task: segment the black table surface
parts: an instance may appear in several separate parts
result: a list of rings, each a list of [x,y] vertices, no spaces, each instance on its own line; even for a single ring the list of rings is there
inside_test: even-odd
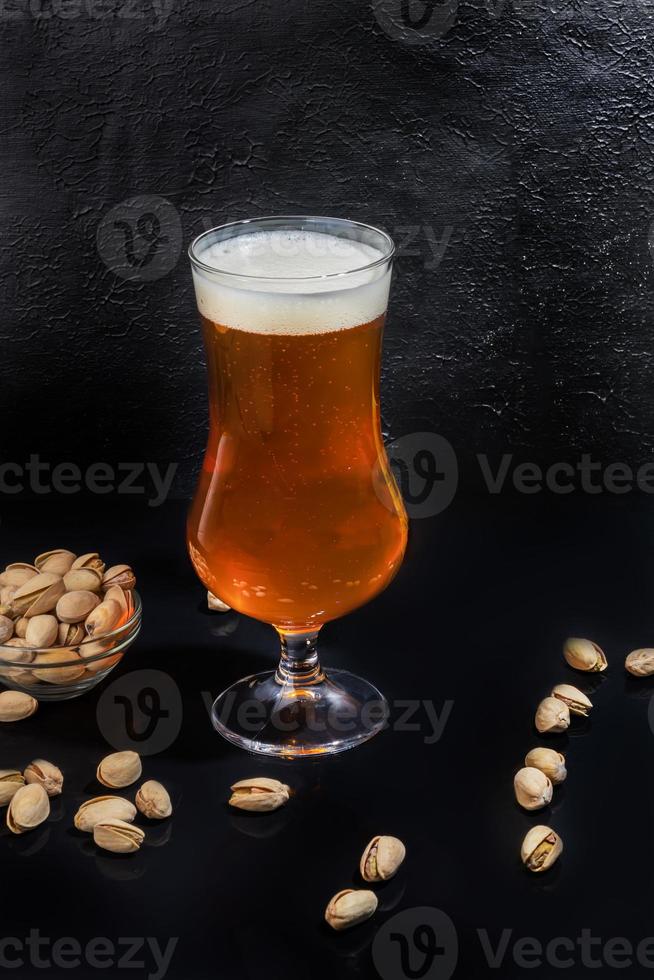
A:
[[[626,976],[650,976],[654,965],[653,785],[654,738],[649,713],[654,684],[629,678],[622,666],[627,651],[654,643],[652,600],[654,508],[648,498],[496,498],[460,499],[437,518],[413,522],[407,559],[391,588],[365,608],[323,629],[322,664],[346,667],[375,681],[392,703],[390,728],[359,749],[321,760],[288,762],[256,758],[227,744],[211,727],[207,707],[220,690],[242,675],[273,666],[277,653],[273,629],[235,614],[210,614],[185,552],[183,502],[149,508],[126,502],[36,499],[2,504],[0,562],[13,561],[52,547],[102,551],[110,561],[132,562],[145,608],[142,633],[119,667],[97,689],[74,701],[43,704],[33,718],[2,727],[0,767],[23,767],[36,756],[60,765],[66,782],[46,825],[21,837],[0,829],[0,970],[21,977],[66,976],[114,978],[134,975],[175,980],[380,977],[384,980],[581,975],[616,969]],[[100,757],[122,747],[137,747],[144,757],[144,778],[158,779],[170,789],[175,810],[171,820],[146,827],[147,843],[133,856],[111,856],[71,826],[80,802],[102,791],[93,777]],[[569,776],[549,807],[537,814],[524,813],[513,800],[512,779],[529,749],[544,742],[533,727],[534,708],[555,682],[577,683],[595,702],[591,717],[546,743],[566,753]],[[371,836],[393,833],[406,843],[407,859],[395,879],[378,888],[379,909],[371,921],[346,933],[333,933],[322,920],[326,901],[340,889],[359,886],[358,857]],[[279,777],[294,789],[290,803],[272,815],[250,815],[228,808],[229,785],[237,779],[256,774]],[[543,876],[522,869],[518,848],[529,826],[551,823],[566,845],[559,865]],[[605,648],[610,669],[603,675],[573,674],[560,653],[565,635],[589,636]]]

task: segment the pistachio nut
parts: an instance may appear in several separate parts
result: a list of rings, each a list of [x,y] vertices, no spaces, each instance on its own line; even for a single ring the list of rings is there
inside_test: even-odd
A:
[[[14,614],[13,598],[18,590],[18,586],[4,586],[0,588],[0,603],[5,606],[8,606],[11,610],[11,614]]]
[[[98,553],[87,553],[76,558],[71,567],[73,569],[77,569],[88,568],[96,570],[102,575],[104,572],[105,564],[101,559]]]
[[[535,726],[539,733],[543,734],[547,733],[552,734],[563,732],[570,726],[570,712],[567,704],[555,697],[547,697],[541,701],[537,709],[535,720]]]
[[[578,670],[588,672],[597,672],[604,671],[607,667],[607,660],[604,653],[600,647],[592,641],[581,638],[567,638],[563,647],[564,658],[570,666]]]
[[[521,858],[526,867],[531,871],[536,873],[544,871],[553,865],[562,852],[563,844],[559,835],[549,827],[543,825],[539,825],[530,829],[526,835],[521,846]]]
[[[17,615],[31,617],[52,611],[65,591],[63,580],[60,576],[49,572],[43,572],[34,576],[23,585],[18,588],[14,594],[11,603]]]
[[[19,617],[14,624],[14,630],[16,637],[21,638],[25,638],[27,630],[27,626],[30,621],[27,617]]]
[[[14,635],[14,624],[13,620],[6,616],[0,615],[0,644],[4,643]]]
[[[100,847],[106,850],[117,853],[131,853],[138,850],[143,842],[145,835],[141,829],[123,820],[115,818],[97,822],[92,830],[95,843]]]
[[[138,780],[142,773],[141,759],[137,753],[132,751],[121,751],[106,756],[97,767],[96,777],[101,784],[111,788],[119,788],[128,786]]]
[[[61,623],[58,627],[58,641],[61,646],[74,646],[80,643],[85,639],[85,632],[82,622],[73,624]]]
[[[135,800],[138,810],[146,817],[152,819],[163,819],[169,817],[172,813],[172,806],[169,794],[162,784],[154,780],[148,780],[139,789],[136,794]]]
[[[549,748],[538,747],[531,750],[527,755],[525,759],[525,766],[538,769],[546,775],[555,786],[561,783],[566,779],[567,773],[565,762],[565,758],[562,753]]]
[[[126,590],[130,590],[135,587],[136,581],[133,571],[129,565],[123,564],[120,564],[109,567],[104,573],[102,583],[102,588],[106,590],[112,586],[119,586]]]
[[[21,834],[38,826],[46,820],[50,812],[50,801],[44,788],[39,783],[24,785],[17,790],[10,801],[7,813],[7,825],[10,831],[16,834]]]
[[[84,591],[99,592],[102,584],[102,575],[98,570],[91,568],[85,568],[75,569],[73,568],[63,576],[63,581],[67,592]]]
[[[376,836],[369,842],[362,855],[360,862],[360,872],[363,879],[368,882],[376,882],[388,880],[393,877],[404,860],[407,851],[402,841],[395,837],[389,836]]]
[[[34,698],[27,694],[22,692],[8,690],[0,693],[0,722],[12,722],[22,720],[34,714],[38,707],[38,702]]]
[[[48,614],[41,614],[28,619],[25,635],[25,639],[30,646],[38,648],[49,647],[58,641],[59,624],[55,616]]]
[[[71,624],[84,621],[91,612],[101,601],[98,595],[88,590],[79,590],[66,593],[60,597],[56,605],[56,613],[57,617],[61,622]]]
[[[26,784],[22,774],[17,770],[7,769],[9,770],[0,770],[0,806],[7,806],[17,791],[22,786]]]
[[[207,591],[207,600],[208,608],[213,611],[222,612],[230,611],[231,607],[224,602],[210,591]]]
[[[107,820],[118,819],[124,822],[132,822],[136,816],[136,807],[128,800],[121,797],[108,795],[93,798],[84,802],[79,808],[74,818],[74,826],[79,830],[85,832],[92,832],[96,824]]]
[[[76,557],[73,553],[65,549],[55,549],[43,553],[35,558],[34,564],[39,572],[51,572],[60,576],[65,575],[70,569]]]
[[[0,586],[13,586],[18,588],[34,577],[37,573],[37,568],[26,563],[15,563],[7,566],[0,576]]]
[[[625,667],[628,672],[637,677],[644,677],[654,675],[654,649],[650,648],[641,648],[633,651],[625,658]]]
[[[52,650],[37,654],[31,664],[31,670],[35,678],[48,683],[57,684],[67,684],[79,679],[84,674],[84,665],[77,652],[67,649],[60,650]]]
[[[120,606],[111,599],[105,599],[86,617],[84,625],[86,632],[90,638],[102,636],[112,631],[118,624],[122,615]]]
[[[325,913],[325,920],[333,929],[340,931],[352,927],[369,919],[377,909],[378,901],[377,897],[372,891],[347,888],[334,895],[327,906]]]
[[[60,769],[52,763],[42,759],[35,759],[26,768],[24,772],[24,776],[26,784],[38,784],[42,786],[49,797],[60,795],[62,791],[64,778]]]
[[[558,699],[568,706],[571,713],[587,717],[592,706],[590,699],[581,691],[572,685],[564,684],[559,684],[554,687],[552,691],[552,697]]]
[[[553,789],[551,781],[541,770],[533,767],[526,767],[519,770],[514,777],[514,789],[517,802],[525,809],[530,811],[540,809],[548,805],[552,801]]]
[[[111,586],[104,592],[104,599],[116,602],[121,610],[121,617],[129,615],[129,608],[128,593],[118,586]]]
[[[239,781],[231,786],[232,794],[229,800],[230,805],[243,810],[259,812],[266,812],[275,810],[285,804],[289,799],[290,791],[288,786],[275,779],[263,777],[256,777]]]

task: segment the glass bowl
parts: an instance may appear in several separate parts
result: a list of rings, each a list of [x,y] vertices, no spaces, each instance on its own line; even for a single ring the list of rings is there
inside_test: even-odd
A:
[[[136,638],[141,628],[142,608],[140,597],[136,591],[126,594],[129,606],[126,620],[112,631],[98,638],[89,639],[79,644],[44,648],[21,647],[0,645],[0,683],[11,689],[28,693],[39,700],[57,701],[77,697],[94,687],[107,676],[122,659],[126,651]]]

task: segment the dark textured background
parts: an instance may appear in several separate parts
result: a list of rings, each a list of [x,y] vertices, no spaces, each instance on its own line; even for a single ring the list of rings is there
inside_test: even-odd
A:
[[[652,45],[647,8],[627,3],[505,2],[432,8],[413,0],[406,10],[421,31],[401,25],[401,0],[312,2],[170,0],[165,9],[132,0],[4,0],[1,14],[2,250],[0,257],[2,421],[1,458],[23,463],[31,452],[52,463],[135,460],[179,463],[175,493],[189,492],[205,436],[204,366],[185,249],[191,237],[211,224],[256,214],[311,212],[347,216],[382,224],[402,243],[412,225],[414,239],[398,260],[384,361],[384,422],[391,437],[425,429],[440,432],[455,446],[465,485],[480,479],[473,454],[511,452],[526,460],[576,460],[584,450],[603,460],[647,461],[654,437],[650,376],[651,258]],[[96,244],[99,226],[114,208],[137,194],[169,202],[180,223],[149,268],[125,280],[103,261]],[[448,242],[439,265],[430,242]]]

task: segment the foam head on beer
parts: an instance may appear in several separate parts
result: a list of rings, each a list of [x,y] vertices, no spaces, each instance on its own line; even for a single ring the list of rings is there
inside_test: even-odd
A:
[[[332,235],[302,230],[273,230],[241,235],[200,248],[195,254],[205,268],[192,268],[199,312],[207,319],[224,326],[256,333],[299,334],[329,332],[372,322],[386,311],[390,281],[390,263],[375,264],[384,258],[383,253],[370,245]]]

